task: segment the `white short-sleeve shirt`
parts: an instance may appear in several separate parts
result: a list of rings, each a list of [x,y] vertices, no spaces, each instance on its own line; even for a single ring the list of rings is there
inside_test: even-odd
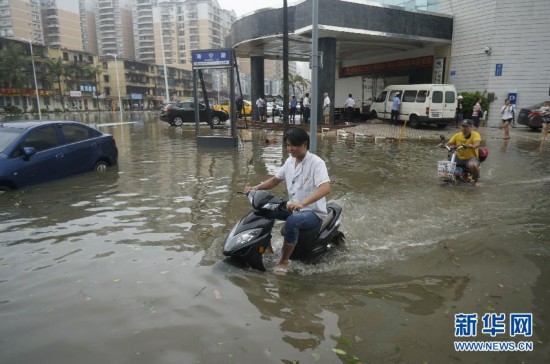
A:
[[[295,165],[296,159],[293,157],[289,157],[275,175],[278,180],[286,180],[289,202],[299,202],[309,196],[322,184],[330,181],[325,162],[318,156],[308,151],[301,163]],[[303,207],[302,211],[313,210],[322,220],[327,216],[326,200],[324,197],[312,204]]]

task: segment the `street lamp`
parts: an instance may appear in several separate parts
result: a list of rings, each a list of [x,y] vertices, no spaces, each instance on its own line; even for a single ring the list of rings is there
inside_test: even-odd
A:
[[[160,35],[160,39],[162,54],[164,73],[165,89],[166,87],[165,103],[168,104],[170,100],[169,99],[169,91],[166,61],[164,43],[163,37],[162,20],[162,15],[160,5],[158,0],[157,1],[157,7],[159,14],[159,23]]]
[[[123,122],[122,105],[121,99],[120,86],[118,69],[118,65],[117,61],[118,53],[112,54],[114,53],[108,53],[105,55],[114,57],[115,63],[115,67],[117,82],[118,98],[119,102],[119,106],[120,122],[121,123]]]
[[[35,67],[33,49],[32,44],[32,40],[30,37],[28,40],[30,48],[31,57],[31,61],[33,70],[33,74],[35,87],[35,91],[39,118],[40,121],[42,119],[40,102],[39,98],[39,94],[37,82],[36,71]]]

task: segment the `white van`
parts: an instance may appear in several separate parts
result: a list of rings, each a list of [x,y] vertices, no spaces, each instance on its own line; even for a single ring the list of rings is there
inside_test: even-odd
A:
[[[457,103],[457,93],[454,85],[446,84],[416,84],[414,85],[392,85],[385,88],[381,93],[373,102],[370,108],[371,118],[390,119],[393,99],[398,92],[402,101],[399,114],[399,120],[408,120],[408,125],[414,128],[416,128],[423,124],[435,124],[438,128],[443,128],[450,123],[454,123]]]

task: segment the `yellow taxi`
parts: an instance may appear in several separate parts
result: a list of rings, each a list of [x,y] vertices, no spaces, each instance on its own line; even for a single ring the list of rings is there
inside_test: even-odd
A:
[[[217,104],[212,105],[212,109],[215,110],[224,110],[228,112],[229,114],[231,111],[231,104],[228,99],[223,99]],[[243,100],[243,115],[245,115],[250,116],[252,111],[252,105],[250,101],[248,100]]]

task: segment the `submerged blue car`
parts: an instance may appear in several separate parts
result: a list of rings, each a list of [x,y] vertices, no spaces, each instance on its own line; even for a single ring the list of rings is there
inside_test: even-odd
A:
[[[116,165],[118,160],[118,150],[113,137],[89,126],[78,122],[56,121],[27,121],[23,122],[0,122],[0,191],[6,191],[29,185],[40,183],[87,171],[103,171],[109,166]]]

